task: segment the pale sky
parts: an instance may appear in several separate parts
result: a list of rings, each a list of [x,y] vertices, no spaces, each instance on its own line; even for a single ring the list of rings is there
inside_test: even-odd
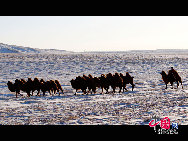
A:
[[[11,45],[16,45],[35,48],[46,49],[60,49],[70,51],[115,51],[138,50],[163,49],[188,49],[188,16],[180,16],[182,17],[174,16],[0,16],[0,43],[3,43]]]

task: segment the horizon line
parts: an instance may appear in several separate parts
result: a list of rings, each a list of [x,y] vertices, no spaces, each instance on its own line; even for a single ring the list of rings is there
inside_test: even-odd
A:
[[[113,52],[132,52],[136,51],[140,52],[145,51],[161,51],[159,50],[163,51],[162,50],[166,51],[170,50],[168,51],[179,51],[177,50],[181,51],[188,50],[188,49],[184,49],[180,48],[182,49],[174,48],[176,49],[172,48],[166,48],[162,49],[164,48],[150,49],[141,49],[125,50],[113,50],[113,51],[111,50],[107,51],[109,50],[102,51],[104,50],[95,50],[91,51],[91,50],[86,51],[88,50],[80,51],[72,51],[63,49],[53,48],[35,48],[27,46],[27,47],[26,46],[18,45],[13,45],[2,43],[0,43],[1,44],[7,45],[10,46],[14,46],[21,47],[36,49],[43,50],[55,50],[71,52],[83,53],[92,52],[99,52],[97,53],[104,52],[110,52],[108,53]]]

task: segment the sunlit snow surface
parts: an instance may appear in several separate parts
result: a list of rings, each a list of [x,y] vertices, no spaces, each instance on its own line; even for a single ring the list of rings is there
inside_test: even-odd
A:
[[[116,124],[135,125],[147,125],[152,120],[152,116],[156,116],[160,118],[169,117],[172,122],[176,122],[180,125],[188,125],[188,57],[188,53],[163,53],[126,52],[122,53],[77,53],[55,54],[0,54],[0,124],[16,125],[18,124],[25,125],[29,124],[33,125],[38,124],[44,125],[71,124],[84,124],[101,125],[105,124],[112,125]],[[102,73],[106,74],[110,72],[114,73],[116,72],[126,74],[124,73],[129,72],[131,76],[134,76],[135,89],[131,92],[131,85],[127,85],[129,92],[118,93],[119,89],[116,89],[116,93],[105,94],[101,94],[101,89],[97,89],[97,93],[95,94],[84,95],[80,92],[76,95],[70,84],[70,80],[79,75],[88,74],[99,77]],[[40,97],[35,95],[28,98],[24,92],[22,92],[23,96],[16,98],[15,94],[9,91],[6,84],[8,80],[14,82],[15,79],[23,79],[27,80],[28,76],[33,79],[36,77],[45,79],[43,80],[57,79],[63,87],[65,94],[51,96],[48,94]],[[170,83],[167,90],[164,85],[160,73],[163,70],[167,72],[172,65],[174,67],[182,78],[184,89],[180,85],[178,89],[171,89]]]

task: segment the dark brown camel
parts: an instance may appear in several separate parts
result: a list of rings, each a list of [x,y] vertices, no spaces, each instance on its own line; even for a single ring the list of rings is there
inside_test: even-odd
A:
[[[113,91],[115,94],[115,88],[118,87],[119,87],[119,93],[120,93],[123,86],[123,78],[119,76],[121,75],[117,74],[119,73],[115,73],[113,76],[114,80],[114,84],[113,89],[114,87]]]
[[[60,89],[63,94],[64,94],[63,90],[58,80],[55,80],[55,82],[57,86],[57,93],[58,91],[60,96]]]
[[[170,81],[170,83],[173,89],[173,82],[176,82],[177,84],[177,89],[179,85],[179,81],[181,84],[183,89],[183,87],[181,77],[179,75],[173,68],[172,66],[170,71],[169,69],[168,76],[163,70],[160,74],[162,75],[162,78],[166,85],[166,88],[164,89],[167,89],[167,85]]]
[[[123,79],[123,93],[125,89],[127,91],[128,91],[126,87],[126,84],[131,84],[132,86],[132,92],[135,86],[134,82],[133,84],[133,78],[135,77],[129,76],[131,75],[127,72],[126,71],[126,76],[123,76],[122,72],[121,74],[120,72],[120,77],[124,78]]]
[[[99,77],[101,89],[102,89],[102,95],[103,93],[103,89],[107,90],[106,91],[106,95],[108,93],[109,85],[110,85],[108,80],[107,79],[105,74],[101,74],[101,76]]]
[[[75,80],[73,79],[70,81],[72,86],[72,88],[76,89],[75,96],[77,92],[80,88],[82,90],[83,94],[86,94],[86,90],[88,86],[87,83],[86,79],[83,77],[78,76],[78,78],[77,76]]]

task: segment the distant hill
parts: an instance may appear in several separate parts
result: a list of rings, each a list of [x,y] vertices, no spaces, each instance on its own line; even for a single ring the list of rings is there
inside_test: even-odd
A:
[[[155,50],[135,50],[119,51],[90,51],[80,52],[82,53],[86,53],[84,54],[91,53],[103,54],[105,53],[109,54],[113,53],[111,54],[118,53],[116,54],[121,53],[127,54],[125,53],[130,54],[188,54],[188,49],[157,49]]]
[[[188,49],[157,49],[155,50],[131,50],[128,52],[137,53],[141,53],[156,54],[177,54],[175,53],[182,54],[188,54]]]
[[[69,53],[68,51],[64,50],[48,49],[41,49],[26,47],[21,46],[11,45],[0,43],[0,53],[45,53],[58,54],[65,53]]]

